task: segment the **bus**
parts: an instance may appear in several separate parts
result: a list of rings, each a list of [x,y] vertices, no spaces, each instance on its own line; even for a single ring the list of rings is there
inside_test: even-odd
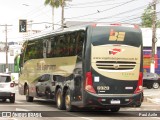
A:
[[[14,73],[19,73],[19,66],[20,58],[20,54],[17,54],[14,59]]]
[[[77,108],[105,109],[114,112],[118,112],[121,107],[140,107],[143,100],[143,83],[142,79],[143,75],[143,63],[142,59],[143,55],[142,48],[143,48],[142,41],[142,34],[140,28],[136,25],[113,24],[109,25],[97,23],[97,24],[88,25],[83,27],[67,28],[31,38],[24,42],[22,52],[20,56],[20,60],[19,93],[26,96],[26,101],[32,102],[34,98],[54,99],[59,110],[65,109],[67,111],[73,111]],[[42,84],[41,82],[47,81],[52,78],[49,88]],[[40,88],[42,92],[45,94],[40,94]],[[51,76],[51,78],[46,76]]]

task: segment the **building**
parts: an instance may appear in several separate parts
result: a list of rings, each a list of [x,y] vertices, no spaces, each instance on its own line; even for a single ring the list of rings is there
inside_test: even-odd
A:
[[[14,59],[17,54],[20,54],[22,45],[16,44],[18,43],[12,44],[14,43],[10,44],[12,43],[8,43],[8,64],[9,72],[14,73]],[[4,58],[0,60],[0,72],[6,72],[6,51],[4,43],[0,43],[2,44],[0,45],[2,49],[1,48],[0,54],[0,58]]]
[[[142,29],[143,41],[143,62],[144,72],[150,72],[150,67],[152,52],[152,28],[142,28],[141,31]],[[157,28],[156,33],[156,38],[155,53],[155,73],[156,73],[160,74],[160,28]]]

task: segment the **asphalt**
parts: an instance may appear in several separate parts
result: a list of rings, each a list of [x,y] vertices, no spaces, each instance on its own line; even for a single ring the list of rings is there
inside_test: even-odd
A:
[[[156,104],[160,104],[160,88],[158,89],[150,89],[144,88],[144,102],[155,103]]]
[[[144,102],[152,103],[159,104],[160,104],[160,88],[158,89],[150,89],[144,88],[143,92],[144,90]],[[16,86],[16,92],[18,95],[18,86]]]

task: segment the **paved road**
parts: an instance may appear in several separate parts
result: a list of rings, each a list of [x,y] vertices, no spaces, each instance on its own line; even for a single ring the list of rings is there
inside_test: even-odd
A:
[[[158,89],[150,89],[144,88],[144,101],[151,102],[151,103],[160,104],[160,88]]]
[[[154,102],[146,100],[149,99],[147,98],[156,99],[154,98],[158,99],[158,97],[160,89],[144,89],[144,92],[145,100],[140,108],[131,108],[133,107],[125,108],[121,108],[119,112],[117,113],[112,113],[108,111],[98,111],[94,112],[84,111],[84,110],[80,112],[71,112],[61,111],[57,109],[55,103],[51,101],[41,100],[35,99],[34,102],[29,103],[25,101],[25,96],[22,96],[18,94],[16,96],[16,100],[14,104],[10,103],[8,102],[10,101],[4,102],[0,102],[0,108],[1,113],[2,115],[2,111],[4,116],[11,113],[15,117],[6,117],[0,118],[0,120],[47,120],[76,120],[105,120],[115,120],[119,119],[126,120],[130,119],[130,120],[140,119],[151,120],[153,119],[160,120],[160,103],[158,102]],[[159,117],[156,116],[159,115]],[[30,118],[27,117],[30,116]],[[157,112],[158,110],[158,114]],[[13,113],[14,111],[14,115]],[[41,117],[42,115],[42,119]]]

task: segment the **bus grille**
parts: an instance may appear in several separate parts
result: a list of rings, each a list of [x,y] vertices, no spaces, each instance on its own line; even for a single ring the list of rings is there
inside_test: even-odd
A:
[[[98,61],[97,60],[96,65],[98,69],[107,70],[130,70],[134,69],[134,68],[136,64],[136,62],[132,62],[120,61]]]

